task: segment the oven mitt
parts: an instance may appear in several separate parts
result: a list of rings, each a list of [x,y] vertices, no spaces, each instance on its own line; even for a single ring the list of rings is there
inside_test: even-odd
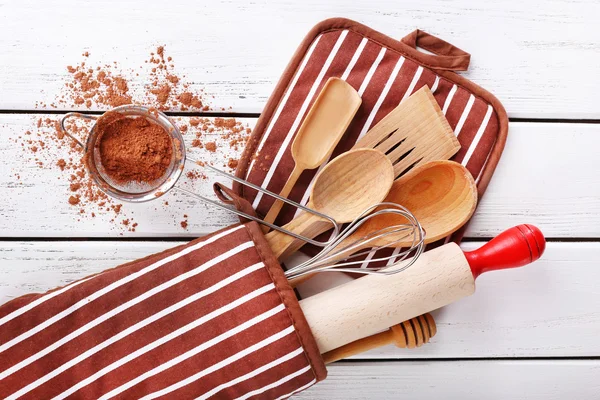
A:
[[[207,398],[285,398],[325,378],[326,370],[313,337],[294,294],[256,223],[252,222],[230,227],[189,243],[97,274],[45,293],[22,296],[0,306],[0,398],[13,399],[79,398],[83,399],[134,398],[169,398],[174,399]]]

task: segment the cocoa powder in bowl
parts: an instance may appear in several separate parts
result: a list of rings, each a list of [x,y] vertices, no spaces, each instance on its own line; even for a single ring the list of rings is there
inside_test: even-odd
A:
[[[134,182],[140,184],[152,184],[165,176],[172,162],[173,156],[173,145],[171,137],[163,127],[141,116],[125,116],[116,112],[107,112],[98,121],[97,127],[98,131],[98,138],[95,146],[100,159],[100,163],[105,173],[112,181],[122,185]]]

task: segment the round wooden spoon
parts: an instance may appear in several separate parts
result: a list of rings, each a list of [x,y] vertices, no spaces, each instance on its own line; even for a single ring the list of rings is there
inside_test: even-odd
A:
[[[368,208],[382,201],[388,194],[394,180],[393,165],[383,152],[372,149],[356,149],[342,154],[329,162],[317,175],[312,189],[308,207],[331,217],[338,223],[346,223],[352,221]],[[313,238],[330,229],[331,225],[328,221],[311,213],[303,212],[282,228],[304,236]],[[276,257],[281,258],[285,257],[302,246],[304,242],[278,231],[267,233],[266,238]]]
[[[433,161],[417,167],[395,181],[388,195],[384,201],[398,204],[407,208],[417,219],[425,231],[425,243],[431,243],[447,236],[454,232],[464,225],[472,215],[476,207],[477,201],[477,188],[471,175],[465,167],[458,163],[450,161]],[[340,250],[373,232],[398,224],[405,224],[409,221],[399,215],[383,214],[371,218],[337,246]],[[399,248],[412,246],[413,234],[399,233],[385,236],[357,246],[353,246],[351,252],[341,252],[339,259],[363,249],[379,246],[386,246]]]

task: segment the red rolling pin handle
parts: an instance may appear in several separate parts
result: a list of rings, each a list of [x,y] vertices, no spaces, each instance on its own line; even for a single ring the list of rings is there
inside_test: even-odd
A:
[[[470,252],[465,252],[465,256],[470,266],[474,278],[485,272],[518,267],[526,265],[540,258],[544,251],[546,243],[543,234],[537,227],[527,224],[523,224],[511,228],[505,231],[480,248]]]

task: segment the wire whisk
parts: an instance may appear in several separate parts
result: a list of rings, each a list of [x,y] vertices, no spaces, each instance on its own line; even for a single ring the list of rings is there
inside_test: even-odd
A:
[[[360,216],[348,225],[327,245],[316,255],[307,261],[287,270],[285,274],[288,279],[297,278],[304,275],[331,271],[370,274],[390,275],[404,271],[414,263],[424,250],[425,232],[416,217],[406,208],[396,203],[384,202],[373,206],[364,211]],[[395,248],[393,254],[375,257],[376,252],[386,248]],[[400,268],[392,268],[404,262],[409,256],[413,257]],[[381,221],[388,222],[381,225]],[[362,257],[367,255],[366,260]]]

